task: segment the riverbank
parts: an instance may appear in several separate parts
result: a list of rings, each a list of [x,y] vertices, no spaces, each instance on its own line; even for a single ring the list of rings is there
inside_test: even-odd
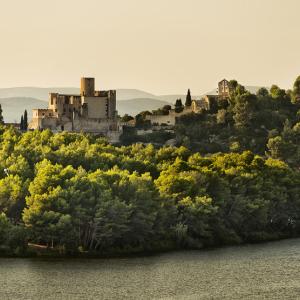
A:
[[[182,251],[160,254],[149,257],[143,257],[112,259],[54,259],[50,258],[30,259],[10,259],[0,258],[0,299],[7,299],[100,299],[296,299],[300,291],[300,280],[299,276],[300,262],[300,239],[291,239],[260,244],[219,248],[206,251]]]
[[[158,249],[150,251],[138,251],[130,252],[126,251],[110,252],[103,253],[95,252],[90,252],[62,253],[57,249],[40,245],[30,244],[27,251],[23,253],[15,254],[17,253],[10,253],[4,254],[0,252],[0,258],[13,258],[48,259],[46,258],[53,259],[109,259],[128,258],[149,257],[161,255],[166,254],[179,253],[183,251],[189,252],[190,251],[198,251],[202,252],[229,248],[230,247],[245,247],[253,245],[269,245],[267,244],[289,240],[300,239],[300,236],[286,237],[277,238],[260,241],[249,243],[233,244],[205,247],[197,249],[193,248],[188,249],[186,248],[172,248]]]

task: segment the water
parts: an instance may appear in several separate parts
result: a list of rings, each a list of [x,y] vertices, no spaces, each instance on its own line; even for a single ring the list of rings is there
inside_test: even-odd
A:
[[[135,299],[300,299],[300,239],[295,239],[256,245],[233,247],[204,251],[195,251],[171,253],[150,257],[118,259],[69,259],[65,260],[15,259],[0,259],[0,299]]]

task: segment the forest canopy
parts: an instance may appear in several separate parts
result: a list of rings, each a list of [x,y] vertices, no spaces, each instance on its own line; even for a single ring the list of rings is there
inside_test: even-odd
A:
[[[127,146],[114,146],[107,143],[105,139],[89,135],[63,132],[55,134],[48,130],[22,133],[12,127],[1,126],[0,132],[0,250],[2,254],[26,255],[35,245],[47,247],[56,253],[71,254],[87,253],[114,254],[187,248],[199,249],[203,247],[269,240],[300,235],[300,174],[298,169],[281,160],[281,152],[275,151],[266,156],[259,155],[247,150],[238,152],[203,155],[184,146],[176,147],[167,146],[156,148],[152,145],[135,144]],[[277,136],[272,143],[281,143]]]

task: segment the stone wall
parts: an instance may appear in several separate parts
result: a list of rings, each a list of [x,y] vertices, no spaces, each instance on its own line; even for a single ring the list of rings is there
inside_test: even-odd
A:
[[[109,116],[107,116],[108,104],[108,98],[106,97],[82,97],[82,102],[87,104],[88,114],[88,118],[101,119],[105,119]]]

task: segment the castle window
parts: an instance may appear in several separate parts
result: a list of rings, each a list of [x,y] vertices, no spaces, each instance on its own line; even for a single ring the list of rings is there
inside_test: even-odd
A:
[[[50,103],[51,101],[51,105],[53,105],[53,99],[51,97]]]

